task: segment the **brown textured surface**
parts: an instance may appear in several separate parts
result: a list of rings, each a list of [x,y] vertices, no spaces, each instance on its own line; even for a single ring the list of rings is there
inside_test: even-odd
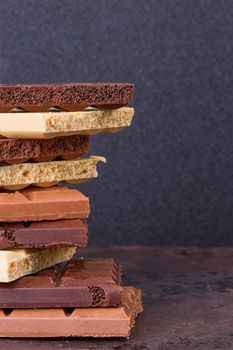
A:
[[[51,107],[59,107],[65,110],[75,110],[80,109],[86,106],[106,106],[114,108],[125,105],[131,102],[133,96],[134,88],[134,84],[120,83],[69,83],[65,84],[45,84],[23,85],[0,85],[0,102],[1,112],[6,112],[14,108],[19,107],[29,111],[40,111],[49,109]]]
[[[4,223],[0,224],[0,249],[21,248],[32,248],[39,249],[57,247],[64,247],[69,246],[84,247],[87,245],[88,235],[88,226],[85,219],[82,220],[76,219],[66,220],[42,221],[37,222],[15,223]]]
[[[216,349],[227,350],[232,350],[233,346],[233,306],[232,299],[233,277],[233,247],[223,248],[169,247],[161,248],[157,247],[127,246],[111,247],[89,247],[78,252],[86,257],[107,257],[112,256],[122,264],[124,272],[123,280],[124,284],[132,284],[143,290],[143,299],[144,311],[139,317],[129,340],[104,339],[88,339],[84,340],[74,339],[41,340],[37,339],[32,340],[2,339],[0,343],[1,349],[18,350],[41,348],[48,350],[63,349],[69,350],[73,349],[130,350],[212,350]]]
[[[44,308],[67,307],[107,307],[109,306],[116,307],[120,305],[120,294],[122,290],[121,269],[119,265],[112,259],[74,259],[65,264],[60,264],[51,268],[42,271],[32,276],[25,276],[11,283],[0,283],[0,308]]]
[[[66,187],[62,187],[54,186],[50,188],[36,188],[31,186],[20,191],[0,191],[0,222],[31,221],[51,220],[75,218],[87,218],[90,212],[89,199],[77,190],[72,190]]]
[[[121,301],[122,305],[117,308],[110,307],[106,308],[72,308],[68,310],[60,308],[54,309],[14,309],[9,312],[0,311],[0,337],[72,337],[129,337],[132,328],[139,313],[142,312],[141,295],[140,290],[130,287],[124,287],[121,294]]]
[[[63,159],[76,158],[89,151],[89,137],[85,135],[76,135],[74,136],[69,136],[57,137],[53,139],[39,140],[41,139],[0,139],[0,162],[4,162],[12,164],[17,163],[24,162],[27,160],[37,160],[39,161],[49,159],[51,160],[56,158]]]
[[[143,299],[144,311],[139,318],[134,331],[129,341],[108,341],[71,342],[66,345],[68,349],[102,349],[133,350],[137,349],[144,350],[212,350],[217,349],[232,350],[233,346],[233,306],[232,299],[233,277],[233,248],[166,247],[144,247],[140,246],[128,247],[102,247],[84,249],[86,256],[112,256],[122,264],[124,271],[123,284],[133,284],[143,290]],[[55,348],[55,343],[52,343],[51,349]]]

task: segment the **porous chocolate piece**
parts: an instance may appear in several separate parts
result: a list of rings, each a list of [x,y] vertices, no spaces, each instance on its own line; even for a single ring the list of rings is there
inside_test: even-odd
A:
[[[48,187],[56,185],[60,182],[64,182],[73,184],[77,184],[85,182],[98,176],[97,167],[98,161],[106,162],[105,157],[93,156],[85,159],[67,160],[52,161],[48,162],[27,163],[8,165],[0,167],[0,187],[9,190],[20,190],[31,185],[42,187]]]
[[[28,111],[44,111],[52,107],[59,107],[65,110],[74,111],[89,106],[93,106],[113,108],[123,106],[131,102],[132,100],[135,85],[126,83],[66,83],[62,84],[43,84],[21,85],[0,85],[0,112],[7,112],[14,108],[21,108]]]
[[[83,135],[76,135],[72,136],[68,136],[58,137],[51,139],[47,139],[43,140],[39,139],[0,139],[0,162],[12,164],[24,162],[27,160],[40,161],[46,161],[58,158],[61,159],[70,159],[79,157],[88,151],[89,140],[89,136]]]
[[[8,284],[0,283],[0,308],[43,308],[66,307],[98,307],[119,306],[120,302],[120,294],[122,289],[121,270],[120,266],[112,259],[94,259],[90,260],[82,259],[75,259],[64,264],[60,264],[48,269],[42,271],[32,276],[26,276],[18,280]]]
[[[17,223],[4,223],[0,224],[0,249],[21,248],[34,248],[39,249],[57,247],[66,247],[70,246],[83,247],[87,246],[88,232],[88,226],[85,220],[74,219],[72,220],[63,220]]]
[[[63,262],[72,258],[76,251],[76,247],[58,247],[60,248],[42,249],[18,249],[0,250],[0,282],[8,283],[17,279],[23,276],[31,274]]]

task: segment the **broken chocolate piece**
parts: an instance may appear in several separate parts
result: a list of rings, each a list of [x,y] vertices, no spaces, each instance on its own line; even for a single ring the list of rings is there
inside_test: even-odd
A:
[[[120,302],[120,296],[122,280],[121,279],[121,267],[112,259],[76,259],[63,264],[57,265],[42,271],[32,276],[26,276],[18,280],[8,284],[0,283],[0,308],[43,308],[66,307],[98,307],[119,306]]]
[[[67,310],[62,308],[48,309],[11,309],[4,313],[4,310],[0,310],[0,337],[38,338],[57,337],[129,337],[138,315],[142,310],[141,291],[132,287],[124,287],[121,296],[122,306],[115,308],[110,307],[106,308],[76,308]]]
[[[32,248],[39,249],[57,247],[66,247],[70,246],[83,247],[87,246],[88,232],[88,227],[86,223],[78,219],[71,220],[63,220],[17,223],[4,223],[0,224],[0,249],[23,248]]]
[[[97,165],[99,161],[106,162],[105,158],[96,156],[91,156],[91,157],[84,159],[61,161],[57,161],[37,163],[28,163],[0,166],[0,188],[11,190],[19,190],[31,185],[42,187],[49,187],[57,184],[60,182],[65,182],[73,184],[83,183],[98,176]]]
[[[72,136],[66,136],[58,137],[51,139],[44,140],[38,139],[0,139],[0,162],[11,164],[15,164],[24,162],[28,160],[36,161],[40,161],[40,162],[52,160],[57,158],[62,159],[72,159],[77,158],[81,156],[89,150],[88,146],[89,144],[89,137],[85,135],[76,135]]]
[[[134,89],[134,85],[127,83],[64,83],[62,84],[34,84],[28,85],[24,84],[14,85],[0,85],[0,112],[8,112],[15,108],[22,108],[23,110],[35,112],[36,111],[45,111],[52,107],[59,107],[65,110],[72,111],[83,109],[84,107],[91,106],[95,106],[113,108],[123,106],[130,103],[132,100]]]

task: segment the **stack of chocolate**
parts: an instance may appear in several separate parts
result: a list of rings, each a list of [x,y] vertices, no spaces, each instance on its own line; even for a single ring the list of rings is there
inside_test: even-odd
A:
[[[128,337],[137,315],[142,309],[141,292],[133,287],[122,287],[121,267],[112,259],[81,259],[73,256],[79,248],[87,246],[88,234],[87,219],[90,213],[89,199],[78,190],[58,185],[60,183],[75,185],[97,177],[97,163],[101,161],[105,162],[105,158],[96,156],[80,159],[89,149],[89,135],[104,132],[116,132],[130,126],[134,112],[133,108],[124,107],[131,102],[134,88],[132,84],[115,84],[109,83],[0,86],[0,190],[0,337],[58,337],[62,336],[105,337]]]

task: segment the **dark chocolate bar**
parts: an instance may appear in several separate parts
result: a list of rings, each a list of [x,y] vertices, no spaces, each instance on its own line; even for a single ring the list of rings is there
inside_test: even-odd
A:
[[[42,271],[34,275],[23,277],[13,282],[7,283],[0,283],[0,308],[45,308],[68,307],[106,307],[110,306],[115,307],[119,306],[121,298],[120,295],[122,289],[121,268],[113,259],[77,259],[63,263]]]
[[[88,226],[85,220],[74,219],[72,220],[64,220],[48,221],[17,223],[0,223],[0,249],[23,248],[34,248],[38,249],[71,246],[84,247],[87,245],[88,235]]]
[[[15,108],[22,108],[23,110],[35,112],[36,111],[45,111],[52,107],[58,107],[64,110],[73,111],[81,109],[90,106],[117,108],[129,104],[132,100],[135,85],[126,83],[65,83],[63,84],[43,84],[21,85],[0,85],[0,112],[7,112]]]
[[[85,135],[75,135],[73,136],[66,136],[58,137],[51,139],[0,139],[0,162],[3,162],[11,164],[25,162],[26,160],[41,161],[47,161],[58,158],[61,159],[70,159],[79,157],[88,151],[89,137]]]

